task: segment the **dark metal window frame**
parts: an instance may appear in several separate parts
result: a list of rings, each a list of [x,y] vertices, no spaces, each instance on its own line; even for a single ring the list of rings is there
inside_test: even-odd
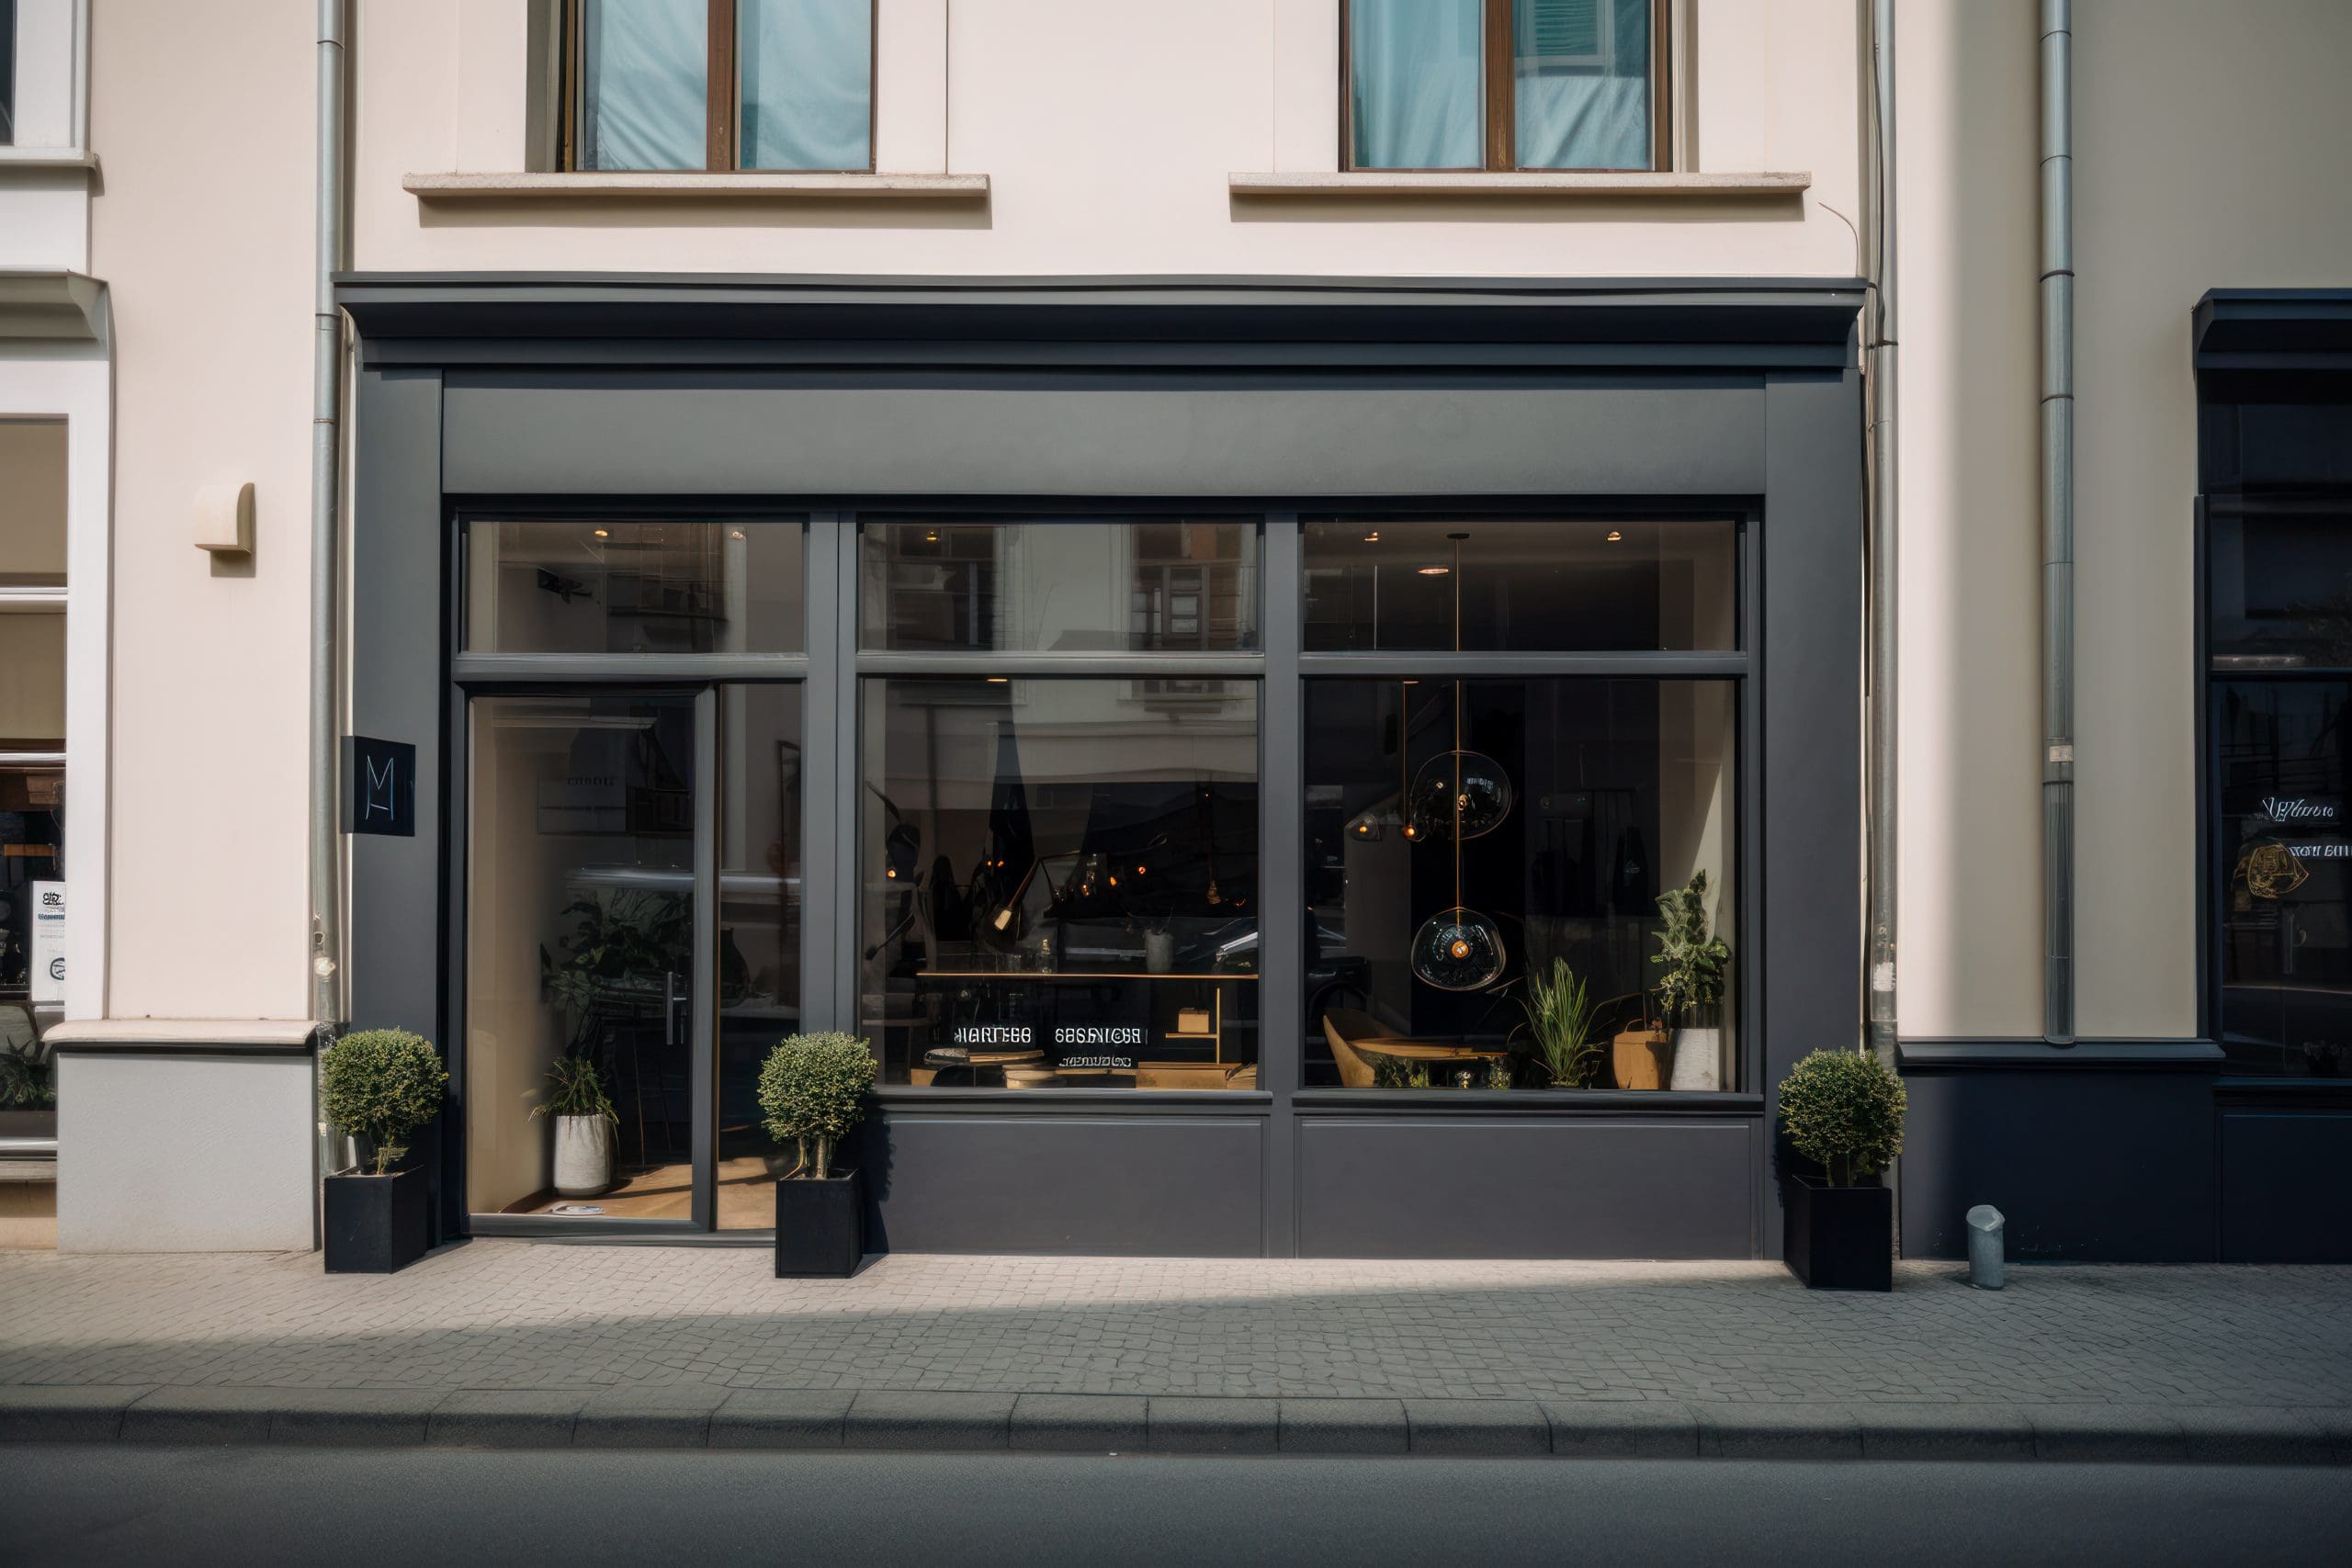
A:
[[[704,172],[735,172],[741,169],[741,87],[737,50],[738,0],[707,0]],[[592,0],[563,0],[559,169],[578,171],[583,103],[581,88],[584,69],[584,7]],[[869,28],[867,163],[854,169],[789,171],[799,173],[871,173],[875,167],[878,62],[878,0],[868,0]]]
[[[1515,63],[1511,0],[1482,0],[1482,164],[1474,167],[1476,172],[1544,173],[1663,172],[1673,168],[1671,15],[1674,0],[1650,0],[1651,162],[1627,168],[1532,169],[1519,163],[1516,151]],[[1355,162],[1353,130],[1353,74],[1351,0],[1340,0],[1340,167],[1351,172],[1364,168]],[[1382,166],[1378,172],[1462,172],[1475,169],[1470,164],[1415,171]]]

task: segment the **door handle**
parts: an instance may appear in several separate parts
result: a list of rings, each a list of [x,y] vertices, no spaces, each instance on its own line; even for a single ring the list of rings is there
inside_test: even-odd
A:
[[[664,1045],[673,1047],[684,1044],[689,1026],[681,1020],[681,1008],[691,1004],[691,994],[680,987],[681,976],[675,971],[664,972]]]

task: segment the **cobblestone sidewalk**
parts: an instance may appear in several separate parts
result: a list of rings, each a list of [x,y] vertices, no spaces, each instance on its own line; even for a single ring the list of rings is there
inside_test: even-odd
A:
[[[1776,1265],[1758,1263],[1216,1261],[887,1256],[850,1281],[777,1281],[763,1250],[480,1241],[445,1250],[389,1279],[323,1275],[315,1255],[0,1256],[0,1384],[305,1389],[960,1391],[997,1393],[1677,1402],[1699,1406],[1778,1404],[2343,1407],[2352,1401],[2352,1268],[2013,1267],[2005,1292],[1973,1292],[1949,1264],[1905,1264],[1890,1296],[1807,1292]]]

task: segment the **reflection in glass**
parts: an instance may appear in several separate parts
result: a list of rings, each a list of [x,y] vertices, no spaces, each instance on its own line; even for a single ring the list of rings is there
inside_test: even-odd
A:
[[[575,162],[582,170],[700,170],[707,165],[706,94],[708,62],[708,7],[706,0],[583,0],[581,9],[580,121]]]
[[[477,653],[757,653],[798,651],[804,648],[804,529],[799,523],[621,522],[476,522],[468,527],[466,649]]]
[[[1443,840],[1476,839],[1498,829],[1510,813],[1513,795],[1508,773],[1491,758],[1474,750],[1450,750],[1422,764],[1417,775],[1409,805],[1409,815],[1417,835]]]
[[[2341,501],[2266,501],[2257,505],[2215,501],[2210,512],[2209,595],[2211,608],[2209,649],[2215,670],[2352,668],[2352,507]]]
[[[1351,0],[1347,6],[1351,145],[1351,167],[1361,169],[1477,168],[1483,164],[1483,0]]]
[[[1652,0],[1512,0],[1515,140],[1516,164],[1522,169],[1647,170],[1655,157],[1652,130]]]
[[[1306,649],[1309,651],[1459,649],[1470,651],[1606,651],[1732,649],[1737,646],[1736,589],[1739,525],[1725,521],[1640,521],[1310,519],[1304,529]]]
[[[2211,693],[2217,736],[2215,885],[2222,899],[2222,1042],[2233,1071],[2335,1078],[2352,1077],[2352,814],[2343,727],[2352,716],[2352,681],[2310,678],[2215,682]]]
[[[720,1230],[773,1226],[776,1146],[763,1127],[756,1096],[757,1074],[773,1046],[801,1025],[800,945],[802,917],[801,779],[802,689],[797,684],[723,686],[720,693],[718,855],[720,875],[717,985],[718,1026],[716,1222]]]
[[[1156,693],[1150,682],[1105,679],[889,678],[864,683],[860,1026],[883,1046],[885,1082],[999,1087],[1255,1088],[1257,1054],[1258,716],[1255,683],[1210,681],[1177,697]]]
[[[62,750],[66,718],[65,666],[66,617],[59,604],[28,609],[19,613],[0,613],[0,750]]]
[[[1705,870],[1709,919],[1737,954],[1736,682],[1723,680],[1567,678],[1471,680],[1442,685],[1351,678],[1306,682],[1306,821],[1309,958],[1305,1039],[1306,1083],[1365,1088],[1472,1070],[1482,1085],[1498,1054],[1513,1085],[1542,1088],[1549,1079],[1523,1024],[1526,980],[1562,961],[1588,986],[1600,1046],[1650,1011],[1660,894]],[[1394,818],[1403,780],[1457,746],[1487,756],[1512,785],[1514,807],[1492,832],[1462,841],[1363,829]],[[1717,1028],[1713,1082],[1736,1089],[1735,1019],[1728,998],[1718,1016],[1690,1020],[1692,1029]]]
[[[554,1118],[532,1118],[555,1058],[568,1053],[594,1065],[616,1107],[611,1190],[582,1201],[606,1215],[687,1220],[691,1204],[694,730],[691,697],[479,697],[470,705],[465,1022],[468,1205],[473,1213],[545,1213],[560,1199],[552,1191]]]
[[[1258,647],[1259,527],[1253,521],[1170,519],[975,522],[866,521],[861,528],[861,646],[875,649],[1069,651],[1245,650]]]
[[[845,171],[869,168],[874,0],[738,0],[736,51],[741,76],[741,130],[738,164],[744,169]]]

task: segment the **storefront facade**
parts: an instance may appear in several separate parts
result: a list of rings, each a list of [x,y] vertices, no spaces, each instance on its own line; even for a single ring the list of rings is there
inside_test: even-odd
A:
[[[881,1055],[880,1113],[865,1139],[877,1240],[892,1248],[1308,1256],[1758,1256],[1778,1248],[1763,1085],[1850,1018],[1856,972],[1859,426],[1851,284],[1723,288],[1169,281],[1107,287],[717,279],[428,279],[359,276],[342,290],[359,332],[353,730],[395,770],[414,747],[412,830],[354,837],[355,1013],[449,1041],[454,1101],[434,1165],[447,1232],[719,1234],[760,1227],[769,1155],[749,1093],[765,1046],[794,1028],[860,1033]],[[1558,1089],[1522,1018],[1523,976],[1561,960],[1589,982],[1602,1039],[1638,1019],[1661,893],[1701,873],[1734,962],[1721,1016],[1649,1089],[1588,1065]],[[616,1087],[622,1180],[587,1213],[565,1213],[529,1104],[551,1057],[586,1051]]]

